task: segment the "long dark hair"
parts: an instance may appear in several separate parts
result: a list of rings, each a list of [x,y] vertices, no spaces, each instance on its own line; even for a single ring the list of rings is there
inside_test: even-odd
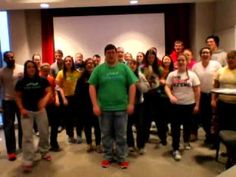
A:
[[[92,62],[94,66],[95,69],[95,64],[93,59],[91,58],[87,58],[84,63],[85,71],[84,69],[84,73],[83,71],[81,78],[83,75],[83,78],[88,79],[90,77],[91,73],[89,72],[88,71],[86,68],[87,63],[90,61],[92,61]]]
[[[162,61],[161,64],[163,68],[164,66],[164,65],[163,61],[165,57],[166,57],[170,58],[170,62],[169,71],[173,71],[174,69],[174,65],[173,61],[169,55],[165,55],[162,57]]]
[[[158,60],[156,52],[152,49],[150,49],[146,52],[144,60],[145,62],[144,61],[145,67],[149,67],[147,66],[151,64],[148,61],[148,56],[150,55],[154,55],[155,57],[153,64],[150,65],[153,65],[152,66],[154,73],[158,75],[159,76],[161,75],[159,67]]]
[[[166,79],[168,75],[171,71],[174,71],[174,65],[173,61],[169,55],[164,55],[162,58],[161,62],[161,66],[164,68],[165,68],[164,63],[163,61],[165,57],[168,57],[170,60],[170,64],[167,72],[163,72],[166,70],[163,69],[162,75],[163,76],[161,77]]]
[[[70,58],[72,62],[71,72],[73,73],[76,69],[75,66],[74,61],[72,56],[69,55],[65,57],[63,61],[63,78],[66,79],[66,75],[67,69],[65,66],[66,58]]]
[[[35,74],[33,78],[38,78],[39,76],[39,71],[37,65],[35,64],[36,63],[31,60],[27,60],[24,64],[24,78],[29,78],[29,76],[27,72],[27,67],[28,63],[32,63],[35,69]]]
[[[141,64],[145,64],[145,56],[144,52],[139,52],[136,54],[138,55],[140,53],[143,57],[143,59],[141,63],[139,63],[137,62],[138,66],[143,65]],[[136,61],[137,61],[137,57],[136,55]]]

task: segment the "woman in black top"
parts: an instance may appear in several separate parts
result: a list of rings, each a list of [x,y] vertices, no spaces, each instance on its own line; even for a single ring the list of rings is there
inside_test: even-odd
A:
[[[95,150],[99,153],[103,152],[102,151],[100,143],[101,143],[101,133],[99,125],[98,117],[94,115],[93,111],[93,107],[90,99],[89,92],[89,85],[88,81],[91,74],[95,66],[94,62],[92,58],[87,58],[84,63],[85,65],[85,69],[83,73],[77,82],[75,92],[75,99],[78,106],[78,114],[80,115],[80,119],[82,119],[78,122],[84,124],[84,128],[86,139],[88,145],[87,152],[90,152],[94,150],[94,148],[92,145],[92,127],[94,127],[95,133],[96,148]]]
[[[48,153],[49,148],[48,135],[49,134],[48,127],[48,120],[45,108],[46,105],[51,96],[51,89],[49,83],[46,79],[40,77],[36,64],[32,61],[29,60],[25,62],[24,69],[24,77],[18,81],[15,88],[16,92],[16,101],[19,108],[20,109],[22,125],[23,133],[23,162],[22,166],[24,171],[31,171],[33,165],[33,161],[38,160],[42,158],[49,161],[51,160],[51,156]],[[39,140],[38,151],[41,153],[36,155],[33,142],[33,123],[35,120],[39,129]]]

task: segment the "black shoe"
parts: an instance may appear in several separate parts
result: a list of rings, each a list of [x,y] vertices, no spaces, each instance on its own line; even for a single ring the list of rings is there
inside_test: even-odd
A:
[[[63,150],[59,147],[52,147],[48,150],[55,152],[59,152]]]
[[[209,147],[211,150],[215,150],[219,147],[215,144],[210,144]]]
[[[168,145],[167,144],[167,141],[166,140],[162,140],[160,143],[164,146]]]
[[[204,141],[205,146],[206,145],[210,145],[214,143],[210,138],[206,138]]]
[[[227,157],[228,156],[227,152],[222,152],[219,154],[223,157]]]

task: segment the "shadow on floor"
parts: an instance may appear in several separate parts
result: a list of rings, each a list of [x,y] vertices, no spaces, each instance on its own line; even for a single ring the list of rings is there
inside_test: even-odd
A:
[[[196,155],[195,158],[196,162],[200,164],[203,164],[207,162],[211,161],[211,162],[215,160],[214,157],[205,155]]]

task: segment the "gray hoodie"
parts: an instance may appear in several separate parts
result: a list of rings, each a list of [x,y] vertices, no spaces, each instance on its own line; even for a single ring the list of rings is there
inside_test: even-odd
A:
[[[226,65],[227,65],[226,59],[227,55],[227,54],[224,50],[220,49],[218,49],[218,50],[213,52],[212,54],[212,58],[210,59],[217,61],[221,64],[222,67]]]

